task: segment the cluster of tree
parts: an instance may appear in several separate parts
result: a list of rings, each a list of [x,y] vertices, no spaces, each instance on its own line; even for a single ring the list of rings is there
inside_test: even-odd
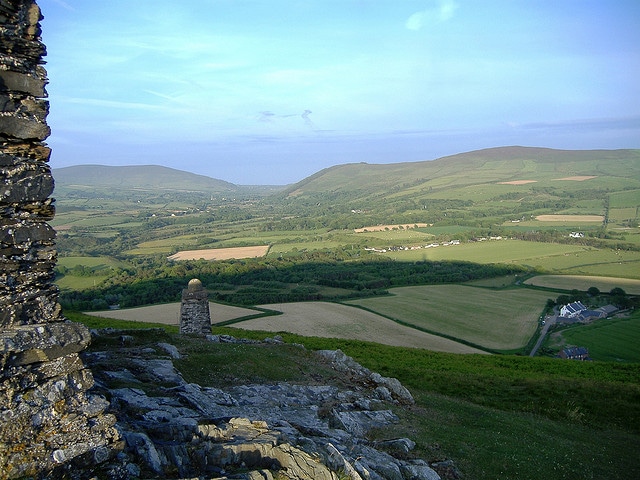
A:
[[[611,304],[624,309],[633,307],[637,307],[640,303],[640,298],[636,296],[628,295],[625,290],[619,287],[614,287],[608,292],[602,292],[597,287],[593,286],[584,291],[575,289],[567,294],[562,294],[557,297],[555,301],[551,299],[547,300],[546,308],[549,312],[556,306],[560,306],[579,301],[586,305],[593,306],[602,306],[607,304]]]

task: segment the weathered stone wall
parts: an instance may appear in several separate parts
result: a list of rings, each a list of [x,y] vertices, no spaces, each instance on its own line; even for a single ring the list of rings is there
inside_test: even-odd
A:
[[[0,0],[0,370],[0,478],[14,478],[26,475],[43,478],[55,469],[59,471],[76,459],[88,464],[101,461],[108,457],[118,435],[113,426],[116,419],[103,413],[108,404],[103,398],[89,395],[86,391],[94,384],[92,375],[77,355],[89,344],[90,334],[84,326],[65,321],[58,302],[58,291],[53,283],[56,258],[54,229],[46,222],[55,216],[52,195],[54,184],[49,165],[50,150],[44,142],[50,132],[46,119],[49,109],[45,88],[47,80],[42,58],[47,53],[40,37],[40,9],[33,0]]]
[[[188,288],[183,290],[181,304],[180,329],[180,333],[185,334],[195,334],[204,335],[211,334],[211,322],[208,298],[208,294],[199,279],[193,279],[188,283]]]

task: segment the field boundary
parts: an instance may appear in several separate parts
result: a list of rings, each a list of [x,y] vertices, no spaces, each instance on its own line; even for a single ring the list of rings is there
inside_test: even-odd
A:
[[[466,340],[418,326],[376,311],[367,307],[355,304],[350,304],[339,302],[334,302],[344,305],[361,309],[370,313],[376,314],[402,326],[447,339],[488,353],[495,354],[501,353],[500,351],[488,348]]]

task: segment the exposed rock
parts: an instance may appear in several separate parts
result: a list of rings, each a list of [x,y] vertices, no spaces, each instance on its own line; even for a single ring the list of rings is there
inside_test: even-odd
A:
[[[332,351],[324,350],[317,353],[332,363],[337,370],[349,375],[361,382],[371,383],[378,387],[378,391],[382,398],[387,397],[387,392],[396,400],[400,403],[407,404],[413,404],[415,402],[410,392],[395,378],[383,377],[380,374],[373,372],[359,364],[339,350]]]
[[[95,373],[98,387],[111,399],[111,411],[118,419],[118,425],[126,441],[126,465],[110,462],[105,468],[120,470],[137,467],[144,475],[156,478],[268,478],[277,474],[283,479],[338,479],[338,473],[353,480],[378,479],[437,479],[439,475],[422,460],[407,460],[415,444],[405,438],[376,443],[368,439],[367,434],[373,429],[383,429],[397,422],[396,416],[387,406],[399,402],[392,396],[388,403],[380,399],[379,388],[370,378],[374,375],[341,352],[322,352],[320,359],[343,359],[339,362],[329,361],[342,373],[346,363],[354,375],[353,389],[331,385],[301,385],[282,382],[271,384],[228,385],[222,388],[203,387],[193,383],[187,383],[167,358],[155,358],[174,349],[168,344],[157,351],[138,347],[122,348],[117,351],[93,352],[83,355]],[[121,332],[113,331],[99,334],[118,338]],[[227,342],[243,343],[242,339],[226,337]],[[124,378],[130,386],[118,388]]]

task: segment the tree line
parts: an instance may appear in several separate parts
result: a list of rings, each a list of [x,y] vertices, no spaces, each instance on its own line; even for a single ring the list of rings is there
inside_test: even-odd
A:
[[[265,303],[350,298],[385,294],[387,287],[455,283],[485,278],[523,273],[524,268],[508,265],[485,265],[456,261],[437,261],[399,262],[384,258],[362,260],[349,258],[349,252],[315,251],[274,259],[250,259],[210,262],[201,260],[176,263],[166,262],[162,264],[143,262],[131,268],[121,269],[98,287],[80,291],[61,292],[60,302],[65,309],[87,311],[105,309],[114,304],[127,307],[179,301],[182,292],[191,278],[199,278],[210,291],[210,299],[241,305],[252,305]],[[342,293],[323,293],[323,287],[335,287]]]

